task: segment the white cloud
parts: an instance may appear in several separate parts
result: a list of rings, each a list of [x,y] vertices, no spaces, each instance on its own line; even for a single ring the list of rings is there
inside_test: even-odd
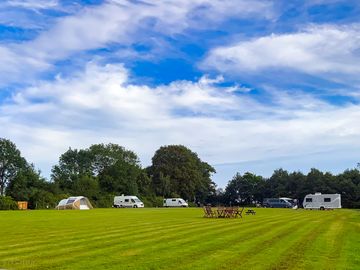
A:
[[[312,26],[301,32],[288,34],[271,34],[273,35],[258,38],[248,41],[242,41],[233,45],[225,46],[213,49],[203,63],[204,68],[213,68],[223,72],[233,73],[250,72],[258,72],[265,69],[289,69],[316,75],[334,75],[334,79],[340,77],[335,74],[348,75],[355,78],[360,71],[359,60],[360,62],[360,25],[337,26],[329,25],[322,26]]]
[[[51,9],[59,6],[59,4],[58,0],[5,0],[4,2],[0,4],[0,7],[8,6],[9,7],[17,7],[21,8],[37,10],[46,9]]]
[[[255,16],[271,18],[272,14],[272,5],[270,1],[251,0],[226,1],[194,0],[179,1],[175,0],[159,1],[135,1],[119,0],[107,1],[103,4],[83,8],[74,14],[58,18],[54,24],[46,27],[34,25],[20,14],[16,15],[17,20],[9,20],[5,12],[4,19],[1,13],[1,8],[7,12],[12,11],[4,8],[10,6],[27,8],[37,10],[52,8],[64,9],[57,0],[45,1],[38,1],[30,0],[24,1],[10,0],[0,4],[0,21],[16,26],[19,21],[31,28],[48,29],[43,31],[35,38],[29,41],[3,45],[0,50],[7,50],[6,54],[14,58],[8,70],[7,67],[9,57],[0,59],[0,71],[5,71],[0,78],[0,86],[20,79],[24,83],[23,69],[30,71],[27,77],[50,68],[55,61],[66,59],[76,53],[94,49],[104,48],[113,43],[120,44],[125,47],[131,44],[141,41],[147,42],[148,38],[153,39],[153,35],[149,36],[149,32],[154,33],[158,36],[164,35],[171,36],[182,32],[187,29],[218,22],[230,17],[242,17]],[[155,47],[157,42],[151,41]]]
[[[234,1],[227,1],[191,0],[182,1],[172,0],[155,2],[153,1],[147,1],[135,2],[123,0],[117,1],[113,0],[99,6],[87,8],[75,15],[63,18],[49,31],[43,33],[35,40],[29,44],[31,50],[40,51],[43,56],[51,59],[55,58],[64,57],[76,51],[98,48],[112,42],[116,42],[122,44],[128,44],[146,35],[147,30],[154,31],[160,34],[172,35],[181,32],[186,29],[195,27],[200,24],[205,24],[212,21],[220,21],[230,17],[244,17],[256,14],[257,16],[266,17],[270,17],[272,10],[271,2],[266,1],[250,1],[246,0]],[[199,21],[195,21],[193,18],[198,12],[206,14]]]
[[[51,66],[46,62],[44,62],[40,59],[34,58],[28,55],[21,54],[17,54],[16,50],[0,45],[0,88],[4,84],[11,82],[14,83],[18,83],[19,79],[24,80],[22,81],[30,80],[34,74],[38,72],[49,68]]]
[[[66,78],[59,78],[52,82],[40,82],[32,87],[25,89],[14,96],[12,101],[0,107],[1,137],[7,137],[16,142],[26,157],[47,173],[58,158],[69,146],[77,148],[87,147],[93,143],[114,142],[133,150],[139,154],[144,164],[148,165],[154,152],[159,146],[169,144],[183,144],[198,152],[201,158],[213,164],[259,160],[271,160],[280,157],[308,157],[315,153],[329,159],[328,152],[345,154],[360,146],[359,138],[360,132],[360,107],[356,105],[339,108],[321,102],[312,97],[292,96],[283,97],[273,94],[275,106],[262,105],[246,96],[240,97],[213,84],[221,80],[204,77],[197,82],[181,81],[153,88],[141,85],[132,85],[128,80],[127,70],[121,65],[107,65],[103,66],[90,62],[83,71]],[[316,106],[306,106],[310,99]]]

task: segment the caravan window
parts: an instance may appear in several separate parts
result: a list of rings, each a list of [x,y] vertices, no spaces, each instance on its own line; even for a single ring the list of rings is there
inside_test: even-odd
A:
[[[312,198],[306,198],[306,202],[312,202]]]
[[[331,202],[331,198],[324,198],[324,202]]]
[[[171,200],[175,202],[176,200],[177,199],[173,199]]]
[[[134,203],[135,203],[134,199],[131,199],[131,202]]]
[[[129,202],[129,199],[125,199],[125,202]]]

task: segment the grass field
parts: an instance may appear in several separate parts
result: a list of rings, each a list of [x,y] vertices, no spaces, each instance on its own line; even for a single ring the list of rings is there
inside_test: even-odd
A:
[[[0,211],[0,269],[176,269],[360,269],[360,210],[313,211],[281,209],[256,209],[256,216],[246,216],[242,219],[210,219],[202,218],[202,209],[148,209],[96,209],[89,211]]]

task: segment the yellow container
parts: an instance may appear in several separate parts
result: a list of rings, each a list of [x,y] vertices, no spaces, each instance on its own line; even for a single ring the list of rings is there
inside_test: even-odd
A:
[[[26,210],[28,207],[28,202],[26,201],[20,201],[16,202],[18,203],[18,208],[21,210]]]

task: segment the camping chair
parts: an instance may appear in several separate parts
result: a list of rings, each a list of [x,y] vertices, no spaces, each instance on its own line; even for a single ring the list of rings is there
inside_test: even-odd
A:
[[[236,208],[238,209],[234,209],[233,217],[236,217],[234,218],[238,217],[242,218],[242,213],[244,209],[244,207],[240,208],[242,209]]]
[[[217,217],[220,218],[225,218],[227,216],[226,209],[225,207],[218,207],[216,211]]]
[[[232,218],[236,217],[236,211],[237,209],[233,207],[229,207],[225,209],[225,217],[228,218]]]
[[[204,217],[211,218],[216,217],[216,212],[211,209],[211,206],[205,206],[203,207],[204,213]]]

